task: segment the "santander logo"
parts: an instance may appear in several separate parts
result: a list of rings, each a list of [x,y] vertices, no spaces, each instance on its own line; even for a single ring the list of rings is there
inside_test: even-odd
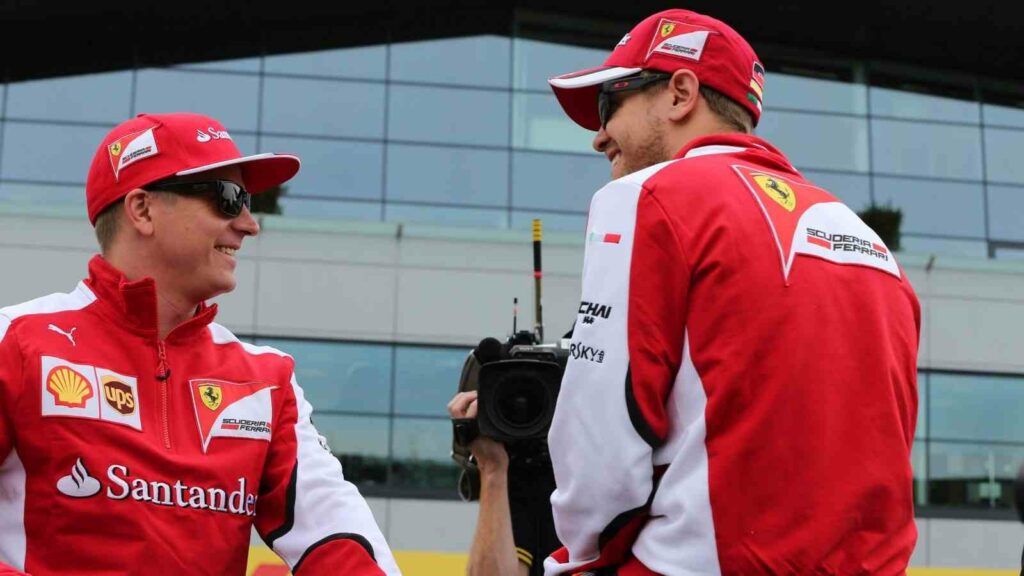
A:
[[[65,495],[76,498],[83,498],[90,497],[98,493],[101,488],[99,481],[89,475],[88,471],[82,462],[81,458],[78,457],[70,475],[60,478],[57,483],[57,489]]]
[[[205,143],[210,141],[223,139],[230,140],[232,139],[227,131],[218,130],[212,127],[208,127],[207,131],[197,129],[197,134],[196,139],[198,142]]]

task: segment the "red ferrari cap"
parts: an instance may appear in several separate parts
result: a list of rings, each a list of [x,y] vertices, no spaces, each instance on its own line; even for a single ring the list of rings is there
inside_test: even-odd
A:
[[[692,70],[702,83],[720,92],[749,110],[756,126],[761,113],[764,82],[764,69],[756,54],[743,37],[725,23],[711,17],[687,10],[671,9],[654,14],[643,20],[622,38],[603,65],[551,78],[550,83],[563,109],[572,120],[587,129],[597,131],[601,126],[598,111],[597,97],[602,83],[634,75],[645,69],[671,73],[683,68]]]
[[[97,217],[106,207],[119,200],[132,190],[172,176],[181,176],[232,165],[241,165],[246,190],[254,194],[267,190],[292,178],[299,171],[300,161],[296,156],[271,153],[243,156],[221,123],[208,116],[190,113],[143,114],[122,123],[109,132],[99,147],[91,164],[86,185],[87,207],[90,222],[94,225]]]

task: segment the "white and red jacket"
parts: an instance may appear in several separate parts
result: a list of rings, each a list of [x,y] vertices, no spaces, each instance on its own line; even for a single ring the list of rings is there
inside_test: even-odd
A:
[[[613,181],[596,193],[591,203],[579,314],[549,440],[557,486],[552,501],[558,535],[565,547],[546,559],[546,575],[618,566],[619,575],[904,574],[916,541],[910,456],[917,412],[916,364],[920,317],[919,304],[907,278],[879,237],[844,204],[804,179],[775,147],[751,135],[718,135],[695,140],[674,159]]]
[[[367,505],[355,487],[343,479],[341,467],[310,421],[311,408],[295,380],[293,358],[272,348],[248,345],[213,321],[217,306],[205,306],[161,341],[158,337],[156,291],[152,279],[131,282],[98,255],[89,264],[90,277],[69,294],[55,294],[0,310],[0,562],[36,576],[74,574],[245,575],[252,526],[299,576],[330,574],[365,575],[400,574],[391,553]]]

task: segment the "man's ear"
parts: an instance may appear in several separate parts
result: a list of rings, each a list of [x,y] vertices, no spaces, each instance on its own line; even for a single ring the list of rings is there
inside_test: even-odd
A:
[[[672,99],[669,114],[670,119],[677,122],[684,120],[695,110],[699,99],[699,91],[700,83],[693,71],[686,69],[680,69],[673,73],[668,82],[667,90]]]
[[[140,234],[144,236],[151,236],[154,230],[153,219],[153,210],[156,200],[156,196],[140,188],[137,188],[130,191],[123,199],[123,207],[126,224],[134,229]]]

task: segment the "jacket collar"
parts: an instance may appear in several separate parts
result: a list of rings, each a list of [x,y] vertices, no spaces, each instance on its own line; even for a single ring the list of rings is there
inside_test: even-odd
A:
[[[89,276],[85,282],[115,321],[125,324],[130,330],[148,336],[156,337],[159,332],[156,284],[154,278],[148,277],[135,281],[129,281],[122,272],[113,266],[100,255],[95,255],[89,262]],[[208,305],[204,302],[200,304],[194,316],[173,329],[167,340],[194,334],[209,325],[215,318],[217,311],[217,305]]]
[[[753,135],[740,133],[721,133],[696,138],[687,143],[676,155],[674,159],[689,158],[719,153],[750,154],[758,156],[762,160],[775,165],[780,169],[796,173],[797,171],[781,151],[765,140]]]

